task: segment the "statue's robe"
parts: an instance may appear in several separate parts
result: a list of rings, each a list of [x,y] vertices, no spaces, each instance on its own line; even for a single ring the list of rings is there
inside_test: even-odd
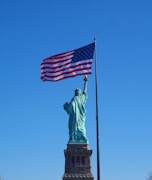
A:
[[[86,131],[85,124],[85,111],[86,113],[85,106],[87,97],[86,93],[82,93],[78,96],[74,96],[69,104],[68,103],[65,109],[69,115],[69,142],[82,142],[87,143]]]

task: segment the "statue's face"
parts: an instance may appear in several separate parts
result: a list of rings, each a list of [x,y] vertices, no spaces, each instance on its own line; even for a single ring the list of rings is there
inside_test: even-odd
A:
[[[75,96],[79,96],[81,94],[81,90],[80,89],[76,89],[75,92]]]

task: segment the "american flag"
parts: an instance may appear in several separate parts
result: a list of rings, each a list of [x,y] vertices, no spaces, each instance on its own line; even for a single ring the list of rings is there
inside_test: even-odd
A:
[[[92,43],[78,49],[62,53],[52,56],[45,58],[41,64],[41,80],[44,81],[58,81],[67,78],[74,77],[80,75],[92,74],[91,73],[91,68],[93,57],[94,52],[95,48],[95,43]]]

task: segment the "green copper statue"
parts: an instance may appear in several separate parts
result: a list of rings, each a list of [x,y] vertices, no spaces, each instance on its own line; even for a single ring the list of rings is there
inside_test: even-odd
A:
[[[64,108],[68,114],[69,116],[69,143],[78,143],[83,144],[81,143],[87,144],[88,142],[86,135],[85,120],[85,111],[86,113],[85,106],[87,98],[87,86],[88,80],[87,76],[84,76],[84,88],[82,93],[80,89],[76,89],[75,91],[75,95],[72,99],[70,103],[66,103],[64,104]]]

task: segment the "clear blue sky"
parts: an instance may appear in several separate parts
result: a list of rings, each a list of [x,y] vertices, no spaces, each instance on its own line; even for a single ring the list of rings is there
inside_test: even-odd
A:
[[[103,0],[99,1],[85,0],[78,0],[74,1],[68,0],[63,1],[55,0],[45,0],[41,1],[31,0],[22,1],[18,0],[2,0],[0,4],[0,63],[1,67],[0,76],[1,88],[0,101],[0,176],[5,180],[61,180],[64,173],[64,165],[65,161],[64,154],[68,140],[68,117],[66,113],[63,109],[63,105],[66,101],[70,101],[73,96],[75,88],[82,88],[83,84],[83,76],[67,79],[56,83],[50,82],[41,82],[40,77],[40,64],[44,58],[59,53],[78,48],[93,42],[95,36],[97,40],[98,81],[99,89],[99,112],[100,134],[101,180],[145,180],[148,175],[152,170],[152,61],[152,0],[129,0],[125,1],[119,0]],[[92,160],[92,171],[96,180],[96,148],[95,91],[94,64],[93,66],[93,74],[89,76],[88,92],[89,96],[86,107],[87,108],[86,121],[87,135],[90,143],[90,147],[93,151]]]

